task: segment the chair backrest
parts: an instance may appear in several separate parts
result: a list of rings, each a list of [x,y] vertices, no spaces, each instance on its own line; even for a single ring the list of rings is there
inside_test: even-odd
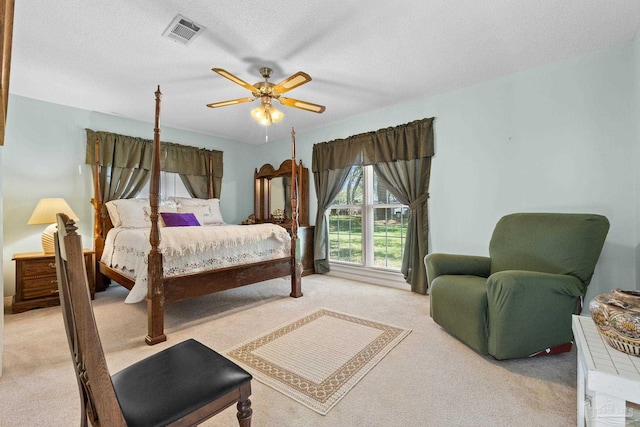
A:
[[[609,220],[602,215],[590,214],[553,213],[516,213],[507,215],[500,219],[495,228],[491,240],[489,249],[491,260],[491,273],[507,270],[522,270],[571,275],[577,277],[584,285],[584,293],[591,279],[609,228]]]
[[[55,238],[55,254],[59,294],[71,355],[78,381],[83,412],[83,416],[87,416],[93,425],[112,426],[126,426],[115,392],[107,366],[94,317],[87,280],[81,237],[76,231],[75,222],[63,214],[57,214],[58,231]]]

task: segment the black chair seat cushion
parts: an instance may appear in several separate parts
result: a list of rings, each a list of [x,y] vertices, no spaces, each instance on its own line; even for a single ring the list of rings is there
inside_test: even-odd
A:
[[[114,388],[125,419],[129,426],[162,426],[175,421],[208,403],[230,392],[243,383],[251,380],[252,376],[233,362],[197,341],[190,339],[175,345],[128,367],[112,376]]]

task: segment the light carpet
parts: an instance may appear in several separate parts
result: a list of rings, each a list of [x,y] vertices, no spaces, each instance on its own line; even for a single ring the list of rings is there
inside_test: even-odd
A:
[[[325,309],[321,309],[315,312],[254,339],[241,344],[227,351],[226,355],[250,372],[256,379],[319,413],[324,415],[403,339],[409,334],[410,330]]]
[[[289,298],[290,280],[275,279],[165,306],[165,329],[169,340],[154,346],[146,346],[147,320],[145,304],[124,304],[128,290],[113,285],[104,292],[97,292],[93,305],[110,372],[114,373],[148,356],[186,339],[193,338],[221,353],[242,343],[323,308],[410,329],[410,333],[325,415],[321,415],[257,380],[252,381],[253,427],[468,427],[489,426],[527,427],[576,425],[576,351],[541,357],[500,361],[477,353],[439,327],[429,316],[429,297],[405,290],[315,274],[303,277],[303,298]],[[3,371],[0,380],[0,427],[64,427],[80,425],[80,400],[60,307],[49,307],[10,315],[10,298],[5,299]],[[238,426],[235,407],[231,407],[203,423],[202,427]]]

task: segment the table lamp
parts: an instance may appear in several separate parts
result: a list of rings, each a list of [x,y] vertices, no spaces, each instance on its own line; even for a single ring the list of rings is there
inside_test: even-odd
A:
[[[44,224],[51,224],[43,231],[41,239],[43,250],[46,254],[50,254],[54,253],[54,234],[57,230],[57,220],[56,215],[62,212],[75,221],[79,220],[77,216],[63,198],[45,198],[40,199],[28,222],[29,225]]]

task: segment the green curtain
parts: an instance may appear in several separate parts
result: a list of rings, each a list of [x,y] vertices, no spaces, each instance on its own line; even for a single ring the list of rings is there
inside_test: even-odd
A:
[[[328,170],[347,169],[354,165],[359,165],[363,163],[363,145],[371,138],[366,134],[349,137],[346,139],[333,140],[333,141],[315,144],[312,151],[312,173]]]
[[[153,140],[86,129],[87,138],[86,145],[86,163],[95,165],[95,142],[97,137],[99,142],[101,171],[98,177],[104,203],[110,200],[135,197],[150,178],[153,147]],[[179,174],[192,197],[207,198],[210,193],[216,198],[220,197],[223,168],[223,151],[209,150],[167,142],[161,142],[161,170]]]
[[[406,281],[411,284],[412,291],[426,295],[428,284],[423,261],[428,252],[428,192],[430,172],[431,157],[424,157],[413,160],[400,160],[385,163],[381,162],[373,165],[379,181],[386,189],[402,203],[410,207],[410,213],[407,226],[404,253],[402,261],[401,270]]]
[[[381,181],[396,198],[410,207],[410,214],[403,260],[401,271],[414,292],[427,293],[426,273],[422,267],[422,260],[427,253],[428,223],[428,189],[430,173],[431,159],[434,153],[433,118],[427,118],[401,125],[337,140],[314,145],[312,155],[312,164],[318,204],[315,233],[314,257],[316,261],[316,272],[322,273],[329,271],[328,254],[328,226],[325,220],[325,213],[342,186],[351,165],[373,165]],[[328,171],[333,171],[333,179],[329,179]]]
[[[172,143],[166,143],[162,142],[161,146],[163,161],[162,166],[162,170],[166,172],[178,173],[191,196],[198,198],[210,198],[209,194],[216,198],[220,197],[223,170],[222,151],[201,149]]]
[[[103,209],[107,212],[103,205],[110,200],[135,197],[141,190],[150,178],[152,155],[153,157],[152,147],[146,139],[125,136],[104,132],[95,132],[86,128],[87,139],[86,148],[86,163],[95,165],[95,145],[96,137],[99,141],[99,147],[100,171],[99,176],[95,176],[95,168],[92,168],[93,178],[99,181],[102,192]]]
[[[324,170],[313,173],[318,202],[318,206],[314,232],[314,267],[316,273],[325,273],[330,271],[329,258],[328,223],[325,213],[343,186],[351,170],[351,166],[342,169]]]

